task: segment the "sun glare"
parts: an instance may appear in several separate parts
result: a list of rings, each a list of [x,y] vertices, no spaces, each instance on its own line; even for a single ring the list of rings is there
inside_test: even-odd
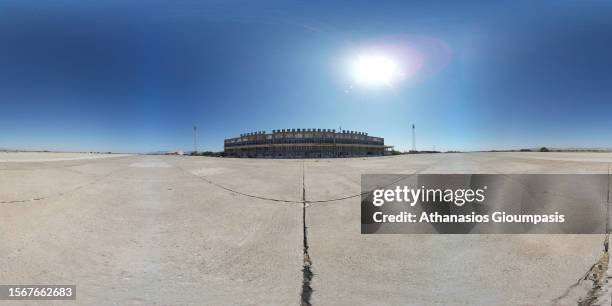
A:
[[[377,86],[384,85],[391,86],[395,80],[401,77],[397,63],[390,58],[385,56],[375,55],[369,55],[367,56],[359,56],[352,64],[352,77],[357,83],[369,86]]]

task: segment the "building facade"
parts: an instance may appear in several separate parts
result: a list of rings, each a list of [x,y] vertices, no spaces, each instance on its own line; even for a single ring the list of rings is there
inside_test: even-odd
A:
[[[384,138],[370,136],[366,133],[353,131],[338,131],[330,129],[284,129],[280,130],[273,130],[271,134],[264,131],[243,134],[239,137],[226,139],[224,143],[224,152],[227,157],[258,157],[281,158],[318,158],[341,157],[372,156],[383,156],[391,146],[384,146]]]

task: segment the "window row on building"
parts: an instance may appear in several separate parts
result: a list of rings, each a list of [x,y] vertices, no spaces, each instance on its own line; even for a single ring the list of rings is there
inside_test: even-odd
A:
[[[368,156],[384,155],[389,147],[384,145],[384,138],[369,136],[364,132],[345,131],[335,132],[335,130],[325,129],[287,129],[283,130],[273,130],[273,133],[258,132],[242,134],[238,137],[226,139],[224,143],[225,156],[244,157],[278,157],[282,158],[301,157],[335,157]]]

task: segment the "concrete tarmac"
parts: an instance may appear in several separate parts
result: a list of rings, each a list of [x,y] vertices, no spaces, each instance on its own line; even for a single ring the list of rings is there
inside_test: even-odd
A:
[[[48,153],[35,158],[14,156],[0,162],[0,284],[77,284],[78,304],[97,305],[178,305],[299,305],[304,288],[304,224],[306,229],[310,267],[312,271],[310,303],[314,305],[460,305],[532,305],[551,304],[582,276],[601,256],[603,235],[360,235],[360,174],[376,173],[607,173],[612,154],[594,153],[500,153],[430,154],[372,158],[295,160],[232,159],[178,156],[116,156],[96,159],[85,156],[58,156]],[[307,201],[325,201],[303,205],[304,195]]]

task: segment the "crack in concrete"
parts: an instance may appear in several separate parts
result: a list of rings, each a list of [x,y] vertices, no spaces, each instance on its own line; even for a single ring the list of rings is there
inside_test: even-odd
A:
[[[75,192],[88,186],[94,185],[111,176],[125,169],[121,168],[104,175],[95,176],[92,181],[75,187],[67,190],[43,196],[36,197],[27,199],[13,200],[0,201],[0,204],[6,204],[25,203],[35,201],[39,201],[46,200],[50,198],[59,197]]]
[[[309,255],[309,251],[307,231],[306,214],[306,209],[308,205],[306,198],[305,180],[304,161],[302,164],[302,196],[303,238],[303,265],[302,270],[303,278],[302,282],[301,303],[302,306],[312,306],[310,301],[313,290],[311,286],[311,282],[314,275],[312,271],[312,262]]]
[[[608,281],[612,276],[610,268],[609,243],[610,223],[610,193],[611,189],[610,182],[610,163],[608,163],[606,206],[606,231],[603,243],[603,253],[598,261],[594,264],[587,271],[577,282],[573,284],[560,296],[552,300],[553,304],[557,305],[561,305],[573,302],[580,306],[603,305],[603,303],[612,303],[612,295],[608,301],[608,296],[612,290]],[[578,300],[572,300],[576,295]],[[579,291],[576,293],[573,291]]]
[[[212,180],[205,176],[198,175],[182,167],[177,164],[173,164],[173,166],[207,183],[224,190],[233,193],[247,197],[276,202],[291,203],[321,204],[345,200],[359,197],[371,194],[374,190],[388,187],[412,176],[417,175],[441,162],[439,161],[432,165],[428,165],[412,173],[399,175],[398,179],[391,182],[368,191],[330,199],[318,200],[296,200],[288,200],[251,194],[243,192],[227,187]],[[302,165],[304,168],[304,160],[302,160]]]
[[[286,200],[282,199],[267,197],[251,194],[245,193],[225,186],[215,182],[204,176],[198,175],[176,164],[173,165],[173,166],[207,183],[229,192],[233,193],[247,197],[276,202],[291,203],[303,203],[303,201]]]
[[[605,250],[599,260],[588,269],[588,271],[565,291],[562,295],[552,300],[553,305],[565,305],[575,303],[580,306],[601,305],[600,297],[605,300],[604,294],[609,290],[605,288],[608,284],[609,275],[606,275],[609,268],[609,253]]]

